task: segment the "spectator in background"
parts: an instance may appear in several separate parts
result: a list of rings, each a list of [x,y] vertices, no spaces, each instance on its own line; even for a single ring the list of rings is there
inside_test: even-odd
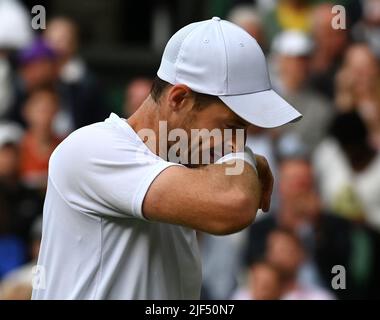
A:
[[[280,270],[272,264],[268,262],[264,261],[259,262],[255,263],[249,268],[248,281],[248,286],[238,289],[232,297],[233,300],[277,300],[281,298],[283,291],[283,285],[282,274]]]
[[[26,242],[32,222],[42,211],[42,197],[32,190],[23,185],[20,181],[19,176],[19,144],[22,138],[23,133],[20,127],[14,124],[13,123],[0,123],[0,187],[1,203],[0,214],[1,218],[0,229],[2,229],[2,234],[14,235]]]
[[[330,98],[333,98],[334,92],[334,78],[337,71],[340,66],[344,52],[348,44],[348,33],[347,29],[334,29],[332,26],[332,20],[334,16],[332,12],[333,4],[323,3],[313,8],[312,19],[312,34],[315,44],[311,62],[312,80],[312,85],[319,91]]]
[[[20,146],[21,159],[20,176],[23,182],[31,188],[44,191],[47,185],[48,165],[50,156],[53,151],[62,140],[53,131],[53,123],[56,115],[59,109],[58,102],[58,97],[55,91],[48,87],[39,89],[32,93],[26,102],[23,111],[24,118],[27,125],[26,131]]]
[[[348,48],[345,57],[344,64],[337,74],[336,79],[336,87],[335,102],[336,106],[340,112],[346,112],[356,109],[364,121],[369,132],[369,142],[375,149],[380,150],[380,69],[379,64],[374,54],[367,45],[361,44],[354,44]]]
[[[5,55],[1,53],[1,47],[0,50],[0,118],[5,118],[6,115],[9,110],[10,105],[13,98],[12,93],[11,70],[9,63]]]
[[[34,275],[33,270],[37,262],[40,245],[41,241],[42,231],[42,217],[38,217],[34,222],[31,230],[29,240],[30,262],[27,263],[16,269],[15,269],[8,273],[6,275],[0,283],[0,300],[30,300],[32,291],[33,275]]]
[[[33,32],[30,23],[31,19],[30,14],[19,0],[0,0],[0,48],[7,49],[20,49],[24,47],[30,43],[33,37]]]
[[[300,269],[302,268],[306,254],[299,238],[292,231],[285,229],[274,229],[268,236],[266,242],[264,256],[266,260],[254,262],[249,269],[248,282],[248,287],[243,286],[233,295],[233,299],[240,300],[274,300],[278,299],[293,300],[330,300],[334,297],[327,291],[316,286],[306,285],[299,280]]]
[[[278,203],[278,188],[277,179],[278,173],[277,152],[275,142],[276,137],[276,133],[275,129],[265,129],[255,126],[251,125],[248,127],[247,134],[246,145],[253,150],[258,154],[265,154],[268,162],[271,168],[274,179],[274,183],[271,201],[271,210],[276,210]],[[262,217],[260,209],[256,219],[260,219]]]
[[[380,188],[378,187],[380,179],[380,154],[368,143],[368,131],[360,117],[355,111],[338,115],[332,124],[330,137],[325,140],[314,153],[314,163],[324,204],[333,211],[353,220],[360,221],[364,221],[380,232]]]
[[[303,114],[303,120],[298,124],[291,124],[285,129],[279,131],[296,135],[307,151],[312,151],[324,136],[333,113],[332,108],[326,98],[315,91],[308,81],[310,66],[310,57],[314,43],[303,33],[296,31],[285,31],[277,36],[274,40],[272,46],[274,77],[272,77],[273,84],[289,102],[297,108],[299,112]]]
[[[123,109],[123,115],[127,118],[133,114],[139,107],[150,93],[152,85],[152,80],[147,78],[136,78],[129,83],[126,88]]]
[[[9,117],[13,120],[25,126],[24,120],[22,116],[22,108],[29,94],[40,87],[48,85],[53,85],[56,83],[57,75],[56,54],[42,39],[38,38],[27,47],[21,51],[18,58],[19,66],[18,73],[15,80],[14,89],[14,95],[15,99],[12,107],[10,110]]]
[[[280,166],[279,185],[279,211],[276,216],[273,215],[264,217],[251,227],[248,245],[248,262],[263,258],[265,245],[267,238],[269,232],[277,227],[285,228],[300,235],[303,242],[309,244],[309,256],[305,257],[305,264],[299,275],[300,281],[307,285],[320,285],[322,281],[314,260],[313,262],[314,248],[314,235],[310,224],[314,222],[312,217],[318,215],[319,208],[319,204],[313,189],[313,180],[310,165],[302,159],[292,159],[283,161]]]
[[[256,9],[254,5],[240,5],[233,8],[229,13],[227,19],[231,22],[239,26],[249,33],[253,37],[254,37],[265,53],[267,50],[267,44],[260,15]]]
[[[353,36],[354,40],[359,41],[363,41],[367,43],[379,60],[380,58],[380,0],[365,0],[361,1],[363,6],[363,16],[361,20],[354,26],[353,31]]]
[[[311,31],[312,1],[308,0],[279,0],[277,5],[268,13],[264,21],[267,39],[271,42],[276,35],[282,31],[291,30],[295,30],[307,33]]]
[[[21,239],[16,236],[12,234],[2,234],[0,231],[0,280],[9,272],[17,268],[26,262],[26,252],[24,244]],[[2,195],[0,195],[0,205],[2,206],[1,201],[2,203]]]
[[[0,279],[8,272],[21,265],[26,261],[26,244],[31,225],[33,221],[40,213],[42,209],[42,200],[36,193],[22,185],[19,181],[18,177],[19,167],[19,150],[18,145],[22,135],[22,131],[17,125],[3,122],[0,125]]]
[[[12,82],[12,70],[10,62],[11,51],[21,49],[27,45],[32,39],[33,34],[30,25],[30,16],[23,6],[16,0],[0,0],[0,119],[4,119],[8,113],[13,101]]]
[[[226,299],[230,298],[235,289],[237,284],[242,279],[239,279],[242,269],[242,255],[247,236],[246,229],[242,231],[234,234],[223,236],[216,236],[204,233],[200,233],[198,237],[200,250],[202,258],[202,284],[201,299],[216,300]]]
[[[351,284],[349,290],[342,290],[335,293],[340,298],[362,298],[379,294],[379,289],[380,278],[375,270],[378,268],[380,260],[375,253],[379,250],[378,234],[363,226],[356,226],[348,220],[336,216],[321,208],[320,200],[315,190],[312,166],[306,159],[282,159],[279,169],[279,208],[277,212],[265,216],[250,227],[245,255],[246,264],[250,265],[254,262],[265,258],[266,245],[269,234],[277,228],[284,228],[293,232],[298,235],[304,245],[305,250],[305,256],[298,280],[302,285],[323,287],[331,290],[331,268],[335,265],[344,265],[347,269],[347,279]],[[329,172],[332,180],[335,176],[335,171]],[[359,269],[364,265],[365,269]]]
[[[325,290],[318,287],[305,284],[299,281],[299,276],[300,270],[304,263],[306,253],[300,240],[295,233],[286,229],[278,229],[271,232],[268,237],[266,247],[266,252],[265,254],[267,261],[277,267],[283,273],[283,282],[282,299],[289,300],[329,300],[333,299],[333,296]]]
[[[18,145],[23,133],[22,129],[17,125],[13,123],[2,121],[4,122],[0,122],[0,181],[2,185],[9,185],[13,184],[17,181],[18,177],[19,164],[18,159]]]
[[[60,97],[61,107],[60,112],[57,118],[57,133],[64,135],[69,133],[73,130],[86,125],[103,120],[108,115],[108,111],[105,105],[102,87],[96,78],[91,72],[78,52],[79,46],[79,34],[77,25],[71,19],[64,17],[58,17],[51,20],[48,24],[44,34],[45,41],[54,49],[58,56],[58,88]]]

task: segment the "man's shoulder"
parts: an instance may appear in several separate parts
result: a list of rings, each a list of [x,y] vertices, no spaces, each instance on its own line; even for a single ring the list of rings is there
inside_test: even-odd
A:
[[[72,132],[65,140],[72,139],[72,140],[77,139],[83,136],[92,135],[103,134],[107,132],[112,132],[109,130],[107,130],[107,126],[106,126],[105,122],[97,122],[95,123],[81,127]]]
[[[108,147],[112,147],[116,143],[120,143],[127,144],[132,140],[130,136],[126,135],[123,136],[118,129],[111,126],[105,122],[98,122],[80,128],[74,131],[64,139],[60,145],[59,149],[63,149],[71,151],[78,155],[85,154],[86,151],[91,150],[101,150],[106,153]]]
[[[112,168],[116,170],[127,167],[136,168],[136,163],[142,166],[145,164],[155,164],[162,159],[152,153],[133,130],[132,128],[115,123],[105,121],[92,124],[78,129],[73,132],[67,137],[62,142],[53,153],[49,162],[49,170],[57,166],[60,168],[64,167],[71,171],[77,171],[81,168],[85,171],[89,171],[89,168],[101,167],[108,170]]]

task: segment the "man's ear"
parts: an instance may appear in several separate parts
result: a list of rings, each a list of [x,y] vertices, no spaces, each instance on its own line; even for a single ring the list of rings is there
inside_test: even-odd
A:
[[[181,84],[176,84],[169,89],[167,94],[167,98],[169,106],[173,111],[175,111],[179,110],[185,106],[187,101],[190,101],[187,99],[191,98],[192,100],[192,92],[190,88],[185,85]]]

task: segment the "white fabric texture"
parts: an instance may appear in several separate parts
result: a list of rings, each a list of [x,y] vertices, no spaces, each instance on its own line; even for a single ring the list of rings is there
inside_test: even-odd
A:
[[[250,148],[246,146],[244,150],[244,152],[240,152],[232,153],[227,154],[219,159],[214,163],[219,164],[225,163],[232,160],[236,160],[239,159],[244,161],[251,165],[257,173],[257,163],[254,154]]]

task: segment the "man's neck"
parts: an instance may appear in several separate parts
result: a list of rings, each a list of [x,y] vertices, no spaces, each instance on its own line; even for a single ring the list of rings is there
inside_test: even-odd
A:
[[[157,103],[156,104],[149,94],[147,98],[134,114],[127,119],[127,122],[140,137],[151,151],[158,155],[159,145],[159,109]],[[148,138],[146,136],[148,129],[155,136]]]

